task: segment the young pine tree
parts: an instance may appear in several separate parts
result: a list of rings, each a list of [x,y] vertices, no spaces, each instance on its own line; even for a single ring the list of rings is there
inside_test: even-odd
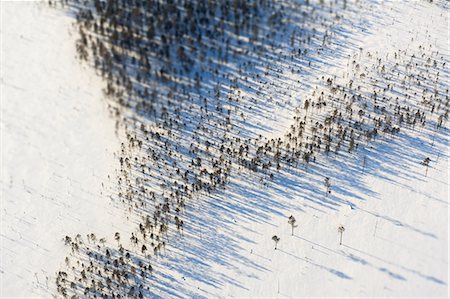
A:
[[[340,245],[342,245],[342,239],[343,233],[345,230],[344,225],[343,227],[342,225],[338,227],[338,231],[340,234]]]
[[[275,249],[274,247],[275,251],[277,249],[277,245],[280,240],[281,239],[277,236],[275,234],[272,238],[272,239],[275,243]]]
[[[291,215],[288,219],[288,222],[291,226],[291,234],[293,237],[294,228],[298,226],[294,224],[296,223],[296,221],[295,217]]]

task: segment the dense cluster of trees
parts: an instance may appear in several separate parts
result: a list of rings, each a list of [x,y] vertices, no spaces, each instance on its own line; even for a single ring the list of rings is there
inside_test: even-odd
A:
[[[341,11],[335,1],[302,4],[271,0],[211,0],[205,1],[183,0],[135,0],[83,1],[70,0],[61,2],[74,11],[79,37],[76,47],[79,58],[91,64],[105,80],[105,93],[110,99],[110,107],[117,120],[117,129],[123,140],[118,156],[117,189],[114,200],[124,205],[141,220],[129,239],[133,247],[129,254],[141,253],[143,264],[147,256],[161,252],[172,235],[182,235],[185,224],[185,207],[202,193],[209,193],[226,186],[232,171],[249,172],[268,183],[281,168],[312,163],[322,154],[330,156],[344,152],[352,153],[381,136],[389,137],[399,133],[401,128],[418,129],[431,122],[436,130],[443,126],[448,118],[448,88],[444,93],[440,75],[446,64],[440,54],[425,46],[420,49],[420,56],[413,56],[406,49],[393,52],[390,59],[362,51],[349,59],[347,73],[341,78],[325,76],[298,108],[289,131],[282,137],[269,139],[252,132],[254,115],[277,105],[286,105],[296,87],[288,81],[287,73],[299,73],[306,64],[311,67],[310,49],[319,46],[326,47],[332,36],[331,29],[339,23]],[[91,260],[87,244],[75,240],[68,242],[78,248],[72,262],[88,268]],[[71,274],[78,290],[90,289],[106,276],[91,276],[89,281],[79,276],[84,269],[76,268]],[[119,233],[114,236],[119,248],[113,256],[98,245],[95,253],[103,258],[95,262],[110,265],[121,255],[121,237]],[[62,295],[68,294],[67,277],[58,277],[58,289]],[[131,271],[137,258],[125,260],[116,271]],[[331,192],[331,178],[323,178],[327,194]],[[131,291],[111,288],[111,297]],[[146,291],[135,287],[132,293],[137,296]],[[346,9],[355,4],[344,2]]]
[[[97,240],[95,234],[88,234],[85,240],[80,234],[73,238],[66,236],[64,239],[65,244],[71,248],[71,254],[65,258],[66,270],[57,272],[56,281],[58,293],[65,297],[74,298],[149,298],[151,293],[151,278],[153,274],[153,268],[149,261],[147,254],[146,246],[142,245],[140,252],[136,253],[136,248],[126,249],[120,242],[120,234],[116,233],[115,237],[118,242],[117,248],[105,245],[105,240],[101,239]]]
[[[151,1],[134,0],[88,1],[69,1],[56,2],[70,8],[75,16],[79,38],[76,47],[79,58],[91,64],[105,80],[105,93],[110,99],[111,110],[117,119],[118,134],[123,135],[122,149],[118,154],[117,193],[113,200],[127,204],[131,213],[139,215],[142,220],[131,238],[150,252],[155,254],[164,247],[170,232],[182,234],[185,223],[184,208],[201,193],[208,193],[225,186],[233,169],[265,174],[266,179],[273,177],[272,170],[281,168],[280,161],[263,161],[262,157],[267,148],[261,148],[263,138],[246,129],[259,102],[264,101],[273,106],[277,100],[268,95],[275,87],[272,79],[283,80],[283,72],[276,61],[287,62],[307,56],[307,49],[318,43],[323,44],[327,41],[321,35],[339,20],[332,11],[318,9],[317,5],[302,5],[271,0],[195,1],[191,0]],[[283,46],[286,51],[277,53],[286,38],[290,42]],[[293,72],[300,72],[298,68],[288,68]],[[115,236],[118,243],[121,237]]]

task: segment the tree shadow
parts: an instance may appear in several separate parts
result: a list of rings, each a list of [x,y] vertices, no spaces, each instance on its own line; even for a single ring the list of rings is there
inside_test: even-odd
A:
[[[408,108],[401,117],[396,107],[385,99],[376,100],[377,94],[392,99],[404,89],[380,91],[372,81],[384,79],[385,74],[374,63],[378,56],[368,62],[372,69],[362,77],[352,60],[362,63],[362,52],[357,46],[357,39],[367,35],[371,26],[376,26],[383,9],[372,3],[373,13],[362,23],[352,22],[363,10],[363,4],[349,4],[345,9],[338,5],[322,6],[318,4],[304,5],[296,2],[248,1],[230,11],[219,1],[201,4],[188,1],[147,4],[139,2],[131,4],[120,1],[85,3],[68,0],[70,15],[77,21],[80,40],[77,44],[79,55],[94,67],[105,80],[105,94],[111,99],[110,108],[117,121],[118,134],[123,142],[118,156],[117,193],[112,196],[117,206],[130,211],[132,223],[138,227],[148,220],[157,239],[154,246],[167,242],[167,253],[154,259],[157,269],[152,284],[162,297],[180,297],[190,288],[188,280],[197,286],[198,293],[186,293],[195,297],[208,297],[201,285],[219,290],[228,284],[245,289],[239,279],[215,270],[217,265],[239,271],[240,267],[261,272],[270,271],[242,254],[243,245],[254,242],[235,234],[236,226],[249,221],[270,224],[272,218],[293,210],[305,212],[305,206],[326,213],[337,211],[346,204],[358,210],[364,194],[375,200],[379,195],[363,182],[369,174],[394,184],[393,175],[411,180],[424,180],[421,174],[411,172],[411,167],[427,156],[435,156],[448,139],[448,129],[435,130],[437,122],[428,120],[426,127],[420,127],[421,115],[413,114],[414,108],[429,109],[413,100],[401,104]],[[325,70],[339,66],[339,59],[348,59],[353,83],[341,82]],[[364,211],[433,239],[438,236],[389,217]],[[353,279],[343,272],[306,260],[312,264],[343,279]],[[282,114],[295,115],[281,130],[285,135],[277,134]],[[332,179],[331,193],[326,193],[323,181],[326,176]],[[329,140],[330,150],[324,151],[328,133],[321,124],[335,133]],[[325,77],[315,82],[307,78],[323,72]],[[386,61],[387,70],[397,70],[394,61]],[[402,87],[401,79],[389,78],[388,82]],[[404,278],[384,268],[384,272],[396,279]],[[416,75],[406,68],[399,71],[405,76]],[[294,96],[306,90],[311,94],[300,98]],[[421,88],[433,89],[432,83],[424,82]],[[137,233],[150,234],[150,230],[136,229]],[[359,32],[351,39],[352,28]],[[398,124],[400,117],[406,118],[402,125]],[[433,137],[434,146],[430,145],[430,133]],[[358,109],[364,113],[358,120]],[[311,107],[304,108],[309,98]],[[358,148],[353,148],[355,135]],[[222,14],[229,14],[226,23]],[[179,273],[182,279],[170,273]]]

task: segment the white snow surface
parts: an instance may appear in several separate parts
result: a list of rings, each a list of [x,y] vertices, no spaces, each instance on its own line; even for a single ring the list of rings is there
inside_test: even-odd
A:
[[[59,11],[50,9],[45,5],[29,2],[2,2],[1,7],[1,230],[0,297],[51,298],[47,285],[54,291],[54,274],[64,262],[66,251],[62,238],[66,235],[87,234],[94,230],[100,234],[110,235],[121,222],[104,191],[109,187],[108,175],[113,174],[115,162],[113,154],[120,146],[114,132],[115,123],[109,116],[106,104],[102,99],[102,82],[89,67],[81,66],[75,57],[74,34],[70,34],[72,19]]]
[[[235,174],[225,191],[200,198],[187,209],[189,216],[184,236],[171,241],[164,256],[158,259],[156,297],[167,298],[305,298],[430,297],[447,298],[449,294],[449,196],[448,129],[433,139],[429,132],[416,131],[376,143],[368,152],[367,168],[362,169],[360,160],[352,160],[347,156],[324,160],[310,167],[285,172],[264,188],[247,173]],[[114,133],[114,124],[102,99],[103,84],[93,71],[76,60],[70,16],[35,3],[17,2],[1,2],[1,13],[1,233],[0,298],[49,298],[54,292],[54,274],[64,262],[66,250],[61,240],[66,235],[91,233],[111,237],[116,230],[126,230],[127,223],[122,212],[111,204],[107,195],[113,186],[107,175],[113,175],[116,164],[113,153],[119,149],[120,140]],[[383,17],[364,34],[359,29],[349,35],[347,54],[357,54],[357,48],[382,53],[403,48],[414,49],[426,41],[449,58],[448,8],[423,1],[387,1],[382,3]],[[340,75],[347,61],[346,55],[337,55],[328,70],[315,70],[308,79],[312,83],[321,73]],[[332,176],[332,198],[315,191],[323,186],[323,176]],[[294,214],[298,224],[293,237],[287,219]],[[432,161],[426,177],[424,166],[419,163],[428,155]],[[346,228],[341,246],[337,229],[341,224]],[[281,238],[276,251],[271,238],[274,234]],[[281,130],[291,125],[287,122],[279,124]],[[291,113],[280,108],[279,113]],[[288,114],[278,119],[290,119]]]

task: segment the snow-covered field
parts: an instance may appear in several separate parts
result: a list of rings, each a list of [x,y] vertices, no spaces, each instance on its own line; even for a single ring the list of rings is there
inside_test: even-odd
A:
[[[436,132],[428,127],[416,127],[389,138],[381,138],[366,148],[364,154],[346,155],[320,159],[316,163],[283,170],[265,186],[248,170],[235,171],[225,189],[209,194],[203,193],[187,207],[183,236],[175,235],[161,256],[151,258],[155,271],[150,289],[155,298],[374,298],[447,298],[449,294],[449,175],[448,128]],[[63,241],[64,236],[93,233],[111,239],[117,230],[124,234],[134,230],[134,225],[120,207],[112,204],[109,197],[116,188],[115,174],[122,135],[116,135],[116,122],[110,115],[102,91],[104,84],[95,71],[75,58],[75,31],[71,16],[37,3],[1,1],[1,169],[0,298],[49,298],[56,295],[55,273],[63,267],[68,250]],[[427,52],[439,51],[445,62],[449,62],[448,4],[444,1],[375,1],[356,21],[360,26],[351,31],[344,23],[342,35],[327,49],[322,50],[328,59],[309,72],[291,76],[304,84],[292,96],[300,101],[312,92],[308,87],[317,85],[321,76],[343,78],[349,70],[349,57],[360,59],[363,68],[370,69],[370,60],[360,53],[372,53],[391,62],[395,51],[405,51],[409,54],[421,53],[419,47],[431,45]],[[293,113],[289,108],[278,107],[269,123],[273,130],[266,132],[266,137],[282,136],[291,124]],[[323,185],[324,177],[330,177],[332,194],[327,195]],[[293,237],[287,220],[291,214],[297,219]],[[441,77],[447,89],[450,75],[445,67]],[[338,229],[341,225],[346,228],[340,246]],[[266,123],[264,116],[255,115],[254,123]],[[276,251],[271,239],[274,234],[280,238]],[[421,163],[427,156],[431,159],[429,170]]]
[[[111,187],[109,177],[114,171],[114,153],[120,146],[114,132],[115,123],[109,116],[105,103],[102,99],[101,82],[89,68],[81,67],[75,58],[70,17],[33,2],[17,1],[2,1],[1,6],[1,228],[1,283],[0,290],[2,298],[19,297],[25,298],[34,297],[50,298],[54,288],[54,274],[64,262],[65,250],[62,238],[66,235],[90,233],[93,228],[101,234],[111,234],[122,221],[111,205],[106,191]]]

